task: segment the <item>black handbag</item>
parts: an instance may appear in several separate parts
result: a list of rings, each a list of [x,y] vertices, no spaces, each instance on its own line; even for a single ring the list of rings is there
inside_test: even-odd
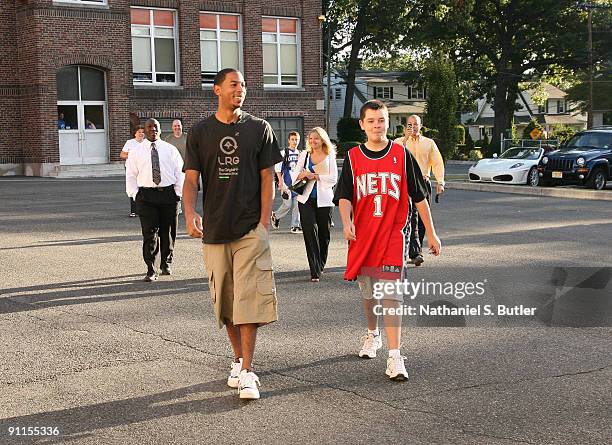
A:
[[[299,195],[303,194],[303,193],[308,182],[308,178],[302,178],[302,179],[294,183],[290,186],[288,187],[290,191],[291,191]],[[304,165],[303,169],[304,168],[305,169],[308,161],[308,157],[309,155],[308,152],[305,158]]]

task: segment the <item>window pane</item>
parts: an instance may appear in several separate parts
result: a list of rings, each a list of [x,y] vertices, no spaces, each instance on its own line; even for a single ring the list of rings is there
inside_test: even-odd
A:
[[[146,9],[131,8],[131,23],[133,24],[150,25],[150,11]]]
[[[151,56],[150,39],[148,38],[137,38],[133,37],[132,40],[132,52],[133,72],[151,72],[152,68]]]
[[[284,75],[282,76],[281,77],[281,84],[284,85],[297,85],[297,76],[288,76]]]
[[[215,41],[201,41],[201,71],[212,72],[218,72],[217,63],[217,50]]]
[[[276,34],[264,34],[266,33],[262,34],[262,42],[265,43],[271,43],[276,42]]]
[[[96,69],[85,67],[81,67],[80,71],[81,75],[81,96],[82,100],[96,100],[103,101],[106,99],[105,92],[104,73],[101,71]]]
[[[150,34],[150,27],[132,26],[131,29],[131,35],[134,36],[149,36]]]
[[[94,129],[104,129],[104,120],[103,105],[84,105],[85,123],[85,129],[93,130]]]
[[[152,77],[153,79],[152,73],[138,73],[134,72],[132,76],[133,80],[139,82],[152,82]]]
[[[279,20],[280,24],[280,32],[283,33],[294,33],[294,35],[297,31],[297,20],[281,19]]]
[[[78,130],[77,111],[77,105],[62,105],[57,107],[58,109],[58,130]]]
[[[262,18],[262,32],[273,32],[273,33],[277,32],[277,19],[266,18]]]
[[[277,54],[276,45],[272,44],[263,44],[263,60],[264,58],[263,70],[264,74],[274,74],[278,73]]]
[[[79,100],[78,83],[78,72],[76,66],[69,66],[59,69],[56,76],[57,84],[57,94],[58,100]]]
[[[226,68],[232,68],[239,69],[238,62],[239,59],[238,54],[238,42],[221,42],[221,69]]]
[[[238,16],[232,15],[219,15],[220,27],[221,29],[228,30],[238,30]]]
[[[215,29],[217,28],[217,23],[216,14],[210,14],[200,13],[200,28]]]
[[[154,27],[154,32],[155,36],[160,37],[173,37],[174,35],[174,30],[171,28],[162,28],[156,27],[155,29]]]
[[[173,74],[157,74],[156,76],[156,80],[157,82],[170,83],[174,83],[175,81],[175,75]]]
[[[216,31],[202,30],[200,32],[200,38],[203,39],[212,39],[212,40],[216,39]]]
[[[238,39],[238,33],[234,32],[223,32],[223,31],[219,34],[221,34],[221,40],[233,41],[237,41]]]
[[[174,26],[174,16],[172,11],[153,10],[154,20],[154,25],[161,26]]]
[[[175,69],[174,40],[175,39],[155,39],[155,64],[157,72],[174,72]]]
[[[264,75],[264,84],[278,85],[278,77],[274,75],[275,76]]]
[[[281,45],[281,70],[282,74],[290,74],[294,75],[297,74],[297,47],[294,45]]]
[[[297,41],[297,36],[295,35],[281,35],[280,38],[280,42],[283,43],[291,43],[295,44]]]

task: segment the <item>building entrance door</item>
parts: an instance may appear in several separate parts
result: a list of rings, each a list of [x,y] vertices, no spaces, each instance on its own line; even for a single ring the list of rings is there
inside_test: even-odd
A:
[[[57,74],[57,81],[58,103],[57,101],[60,165],[97,164],[108,162],[108,149],[107,110],[105,80],[104,72],[91,67],[79,66],[68,66],[59,70]]]

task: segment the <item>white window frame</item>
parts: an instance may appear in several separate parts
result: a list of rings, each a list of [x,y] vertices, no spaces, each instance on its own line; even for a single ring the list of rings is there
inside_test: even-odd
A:
[[[242,16],[241,14],[227,13],[222,13],[214,11],[199,11],[199,13],[214,15],[216,15],[216,40],[215,38],[217,53],[217,67],[221,67],[221,42],[225,40],[221,40],[220,17],[221,15],[232,16],[238,16],[238,32],[237,30],[238,38],[238,65],[237,69],[243,73],[243,30]],[[200,65],[201,85],[213,86],[213,81],[208,82],[204,82],[203,77],[203,72]],[[202,50],[202,41],[214,41],[211,39],[202,39],[200,36],[200,53]],[[197,27],[200,31],[203,29],[211,31],[213,29]],[[224,30],[224,32],[234,32],[230,31]]]
[[[53,0],[53,3],[64,3],[77,4],[88,5],[107,6],[108,4],[108,0]]]
[[[562,99],[557,101],[557,112],[558,114],[562,114],[565,113],[565,106],[564,102],[566,102]]]
[[[375,86],[375,95],[374,93],[375,98],[380,99],[384,99],[393,100],[394,93],[393,88],[392,86]]]
[[[342,100],[342,89],[340,88],[335,88],[334,91],[334,100]]]
[[[264,89],[268,88],[272,88],[276,89],[281,88],[294,89],[302,87],[301,45],[301,22],[300,18],[294,17],[270,16],[262,16],[261,19],[274,19],[276,20],[276,42],[277,68],[278,66],[277,80],[277,84],[269,84],[263,83]],[[280,47],[281,43],[280,40],[281,35],[296,35],[296,45],[297,49],[296,53],[297,83],[296,85],[282,85],[282,78],[281,56]],[[280,21],[282,19],[292,20],[296,21],[296,34],[280,32]],[[263,63],[263,34],[274,34],[270,32],[264,32],[262,28],[262,65]],[[288,43],[284,43],[283,44],[288,45]]]
[[[425,88],[419,88],[415,86],[410,86],[409,89],[409,99],[412,100],[425,100],[426,98],[426,93]]]
[[[155,8],[131,6],[129,10],[136,9],[140,9],[149,11],[150,19],[148,36],[137,36],[140,37],[148,37],[150,41],[151,57],[151,70],[152,77],[151,82],[133,79],[133,85],[176,86],[180,85],[180,63],[178,37],[178,10],[169,8]],[[156,71],[155,48],[155,38],[174,39],[175,72],[160,72]],[[173,27],[165,26],[156,26],[154,23],[153,10],[169,11],[173,13]],[[175,82],[157,82],[156,77],[159,74],[175,74]],[[173,29],[173,37],[159,36],[155,36],[155,28],[169,29]],[[148,25],[134,25],[130,23],[130,31],[135,27],[146,28]],[[131,33],[130,40],[134,37]],[[132,65],[132,75],[134,74]]]

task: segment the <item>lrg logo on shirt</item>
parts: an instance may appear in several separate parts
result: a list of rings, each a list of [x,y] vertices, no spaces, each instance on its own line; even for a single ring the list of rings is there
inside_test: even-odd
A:
[[[238,165],[240,161],[239,156],[233,156],[238,148],[237,140],[230,136],[226,136],[221,140],[219,145],[221,153],[219,153],[218,158],[218,162],[220,166],[233,166]]]

